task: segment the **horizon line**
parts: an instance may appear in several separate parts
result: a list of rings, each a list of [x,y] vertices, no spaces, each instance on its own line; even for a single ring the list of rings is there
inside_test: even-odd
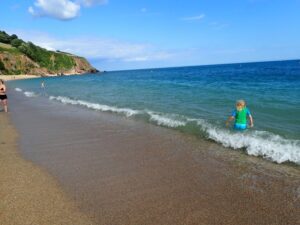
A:
[[[204,66],[202,67],[209,66],[217,66],[228,65],[243,64],[260,63],[277,62],[292,61],[296,61],[300,60],[300,58],[296,58],[298,59],[281,59],[271,60],[253,61],[248,61],[225,63],[217,63],[207,64],[189,65],[171,66],[161,67],[143,68],[136,69],[132,69],[108,70],[104,70],[101,72],[119,72],[123,71],[140,70],[152,70],[163,69],[176,68],[191,67],[195,67]]]

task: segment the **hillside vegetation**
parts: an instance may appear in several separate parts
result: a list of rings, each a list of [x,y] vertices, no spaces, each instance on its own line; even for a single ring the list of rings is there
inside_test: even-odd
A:
[[[87,73],[93,73],[98,72],[95,68],[91,66],[85,58],[72,55],[64,52],[56,51],[49,51],[36,45],[31,42],[26,42],[21,39],[20,40],[16,34],[10,35],[3,31],[0,31],[0,74],[25,74],[44,75],[72,73],[76,74]]]

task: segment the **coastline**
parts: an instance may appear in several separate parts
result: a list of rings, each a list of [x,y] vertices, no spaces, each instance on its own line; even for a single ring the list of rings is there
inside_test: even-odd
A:
[[[22,156],[48,172],[56,179],[63,190],[84,212],[95,217],[97,224],[136,225],[149,224],[206,224],[237,224],[241,225],[262,224],[295,225],[299,219],[299,188],[300,182],[299,169],[273,163],[226,149],[215,143],[202,140],[170,130],[105,113],[101,113],[45,100],[41,98],[28,98],[18,93],[9,93],[12,107],[12,122],[21,134],[19,142]]]
[[[26,79],[40,78],[43,76],[35,75],[0,75],[0,79],[1,79],[5,81],[17,80]]]
[[[25,79],[29,79],[40,78],[45,77],[45,78],[49,77],[53,77],[68,76],[84,75],[88,73],[64,73],[63,75],[55,74],[40,75],[23,74],[17,75],[0,75],[0,79],[3,79],[5,81],[20,80]]]
[[[66,196],[57,183],[49,174],[21,157],[18,151],[18,147],[17,143],[18,135],[14,127],[11,125],[9,115],[0,112],[0,117],[0,191],[0,224],[11,225],[27,225],[32,224],[55,225],[67,224],[72,225],[76,224],[89,225],[94,225],[91,219],[78,210],[77,206]]]

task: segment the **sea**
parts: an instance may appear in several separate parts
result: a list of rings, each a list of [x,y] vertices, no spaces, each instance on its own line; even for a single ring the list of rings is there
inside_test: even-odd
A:
[[[214,65],[132,70],[107,72],[75,76],[49,77],[44,78],[12,81],[8,83],[9,89],[19,92],[30,98],[42,98],[46,101],[54,101],[64,104],[68,104],[96,111],[116,114],[123,117],[172,129],[207,140],[216,142],[232,151],[236,150],[251,155],[260,157],[278,163],[291,163],[300,166],[300,60],[292,60],[288,61],[281,61]],[[235,108],[235,102],[240,99],[245,100],[254,120],[254,127],[241,132],[225,126],[225,121]],[[45,84],[45,88],[41,88],[42,80]]]

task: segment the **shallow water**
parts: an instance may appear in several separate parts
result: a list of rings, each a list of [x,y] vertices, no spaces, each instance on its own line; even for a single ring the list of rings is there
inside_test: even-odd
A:
[[[40,85],[41,79],[14,81],[9,84],[10,88],[23,92],[28,97],[43,96],[53,101],[85,107],[94,110],[111,112],[136,119],[177,130],[203,138],[210,139],[234,149],[245,149],[248,154],[252,155],[261,156],[279,163],[290,161],[300,165],[300,61],[291,61],[203,66],[123,71],[111,72],[95,75],[47,78],[43,78],[46,85],[46,90],[41,90]],[[255,127],[245,132],[236,132],[224,126],[224,121],[232,113],[236,99],[245,99],[255,121]]]
[[[46,101],[42,97],[28,98],[21,92],[9,92],[11,107],[11,118],[19,134],[19,145],[22,156],[53,175],[66,193],[82,211],[96,220],[98,224],[134,225],[147,224],[167,225],[182,224],[201,224],[248,225],[256,224],[293,225],[299,221],[299,196],[298,191],[300,182],[299,167],[292,167],[284,165],[278,165],[256,157],[251,157],[236,151],[230,151],[219,144],[184,133],[128,118],[78,107],[77,105],[65,105],[55,101]]]

